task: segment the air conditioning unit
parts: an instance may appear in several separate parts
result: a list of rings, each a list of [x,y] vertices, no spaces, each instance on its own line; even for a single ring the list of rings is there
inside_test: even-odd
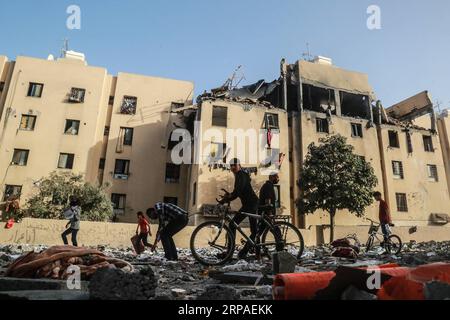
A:
[[[126,174],[114,174],[114,178],[116,179],[123,180],[128,180],[129,176]]]
[[[82,101],[82,99],[79,94],[73,94],[69,97],[69,101],[72,102],[81,103]]]

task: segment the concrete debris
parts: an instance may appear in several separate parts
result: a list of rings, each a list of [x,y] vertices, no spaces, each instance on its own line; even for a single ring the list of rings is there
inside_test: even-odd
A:
[[[89,290],[91,299],[96,300],[148,300],[154,297],[157,284],[157,280],[151,267],[147,267],[139,272],[134,272],[130,273],[117,269],[103,269],[96,272],[93,276],[89,284]]]
[[[257,261],[245,260],[233,260],[230,265],[219,267],[207,268],[196,262],[192,256],[189,249],[179,249],[179,259],[177,263],[167,261],[161,248],[154,253],[146,252],[136,257],[131,248],[111,248],[107,246],[99,246],[88,249],[101,253],[103,258],[119,259],[129,264],[135,271],[114,272],[114,276],[109,274],[111,270],[107,269],[107,274],[118,278],[117,284],[110,288],[99,283],[97,287],[98,295],[103,299],[136,299],[136,289],[142,299],[171,300],[191,300],[205,297],[223,289],[225,293],[239,299],[250,300],[259,299],[264,300],[273,299],[269,290],[274,279],[272,261],[268,260]],[[450,241],[446,242],[406,243],[402,251],[398,256],[382,255],[375,251],[366,253],[363,247],[356,263],[350,260],[330,256],[333,250],[331,246],[325,245],[306,248],[302,258],[291,270],[295,273],[307,273],[325,271],[334,271],[341,266],[345,266],[354,268],[379,265],[389,263],[396,263],[402,266],[413,267],[440,261],[450,261]],[[45,283],[28,282],[30,281],[42,281],[38,279],[29,279],[5,278],[2,272],[18,258],[28,251],[40,252],[49,248],[45,246],[9,245],[0,247],[0,291],[59,290],[65,290],[65,281],[46,279],[42,279]],[[153,275],[146,278],[154,279],[155,283],[149,280],[152,285],[142,284],[140,272],[150,269]],[[119,289],[124,293],[118,297],[108,295],[109,290],[112,294]],[[81,291],[88,292],[88,282],[82,281]],[[180,294],[174,294],[173,289],[179,289]],[[342,290],[341,295],[348,288],[347,284]],[[432,285],[430,290],[438,290]],[[209,294],[204,290],[209,287]],[[129,288],[122,291],[122,287]]]
[[[272,255],[273,268],[273,272],[274,274],[285,273],[293,273],[295,270],[298,261],[294,256],[287,252],[277,252]]]
[[[172,295],[176,298],[184,298],[186,295],[187,291],[183,289],[172,289],[171,291]]]
[[[234,288],[230,286],[220,285],[209,285],[211,286],[207,286],[203,294],[202,294],[196,299],[199,300],[239,300],[241,297],[240,293]]]

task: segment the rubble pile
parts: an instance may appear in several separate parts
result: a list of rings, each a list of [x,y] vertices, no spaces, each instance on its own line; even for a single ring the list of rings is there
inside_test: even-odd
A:
[[[179,262],[167,261],[161,248],[155,252],[145,252],[137,256],[131,248],[113,248],[106,246],[99,246],[91,248],[53,247],[20,245],[0,246],[0,280],[6,276],[14,277],[18,276],[31,278],[42,277],[57,279],[64,279],[66,275],[64,271],[69,262],[79,262],[84,271],[83,280],[90,280],[86,287],[92,299],[106,299],[110,300],[127,299],[186,300],[211,299],[215,298],[249,300],[265,300],[272,299],[272,282],[275,275],[273,261],[267,260],[233,260],[227,265],[208,268],[196,262],[188,249],[178,249]],[[307,274],[319,272],[335,271],[343,266],[353,268],[372,266],[394,263],[402,267],[413,267],[438,262],[450,262],[450,241],[446,242],[410,243],[405,244],[402,253],[397,256],[386,255],[377,250],[366,252],[362,246],[357,260],[331,256],[334,248],[328,245],[324,245],[306,248],[302,258],[294,269],[294,274]],[[373,299],[374,297],[356,287],[347,287],[341,293],[343,299]],[[427,285],[426,295],[431,296],[442,296],[449,289],[440,283]],[[278,267],[284,270],[287,259],[280,257]],[[61,249],[65,252],[63,256],[58,256]],[[67,248],[71,254],[67,257]],[[94,269],[102,269],[96,273]]]
[[[154,297],[157,284],[157,280],[153,271],[150,267],[146,267],[137,272],[129,273],[119,269],[112,269],[108,268],[100,270],[93,275],[89,283],[89,288],[90,298],[94,300],[148,300]]]

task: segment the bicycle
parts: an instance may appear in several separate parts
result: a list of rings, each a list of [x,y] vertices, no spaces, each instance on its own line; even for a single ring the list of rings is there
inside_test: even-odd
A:
[[[192,234],[190,241],[190,247],[193,257],[200,263],[207,266],[213,266],[222,265],[231,260],[236,249],[235,236],[232,232],[229,226],[233,224],[237,232],[239,232],[245,242],[250,244],[250,251],[259,252],[271,258],[271,254],[278,251],[277,249],[287,250],[298,259],[300,259],[304,249],[304,243],[303,238],[299,230],[293,225],[285,221],[276,220],[265,213],[271,206],[263,206],[259,208],[261,215],[242,212],[245,216],[254,218],[258,220],[258,231],[255,240],[253,240],[243,232],[239,225],[234,222],[230,207],[230,201],[223,206],[221,221],[208,221],[203,223],[196,228]],[[220,206],[220,202],[217,198],[218,206]]]
[[[372,249],[374,246],[375,238],[379,242],[382,247],[390,254],[398,255],[402,249],[402,242],[399,236],[392,234],[389,229],[389,234],[386,241],[384,239],[384,235],[378,232],[381,226],[380,224],[366,217],[366,220],[370,221],[371,225],[369,229],[369,237],[366,244],[366,252]],[[381,235],[381,239],[377,236]]]

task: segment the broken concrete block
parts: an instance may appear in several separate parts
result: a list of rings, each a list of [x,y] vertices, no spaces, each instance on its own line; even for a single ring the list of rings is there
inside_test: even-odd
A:
[[[357,289],[353,286],[349,286],[343,293],[341,297],[342,300],[377,300],[377,296],[375,295],[362,290]]]
[[[205,290],[204,293],[199,296],[198,296],[197,300],[239,300],[241,297],[237,290],[230,286],[218,285],[208,285]]]
[[[186,295],[187,291],[183,289],[172,289],[171,291],[172,295],[176,298],[184,298]]]
[[[450,300],[450,285],[446,283],[435,281],[424,284],[426,285],[425,286],[424,291],[425,299],[428,300]]]
[[[274,274],[287,273],[294,273],[298,261],[295,256],[294,256],[287,252],[281,251],[283,252],[278,252],[273,254],[272,256],[273,266],[273,270]]]
[[[257,287],[256,291],[256,295],[260,298],[271,298],[272,296],[272,286],[268,285],[263,286]]]
[[[129,273],[118,269],[105,269],[97,271],[93,276],[89,284],[89,291],[92,299],[97,300],[148,300],[154,297],[157,284],[157,280],[151,268],[147,267],[138,272]]]

